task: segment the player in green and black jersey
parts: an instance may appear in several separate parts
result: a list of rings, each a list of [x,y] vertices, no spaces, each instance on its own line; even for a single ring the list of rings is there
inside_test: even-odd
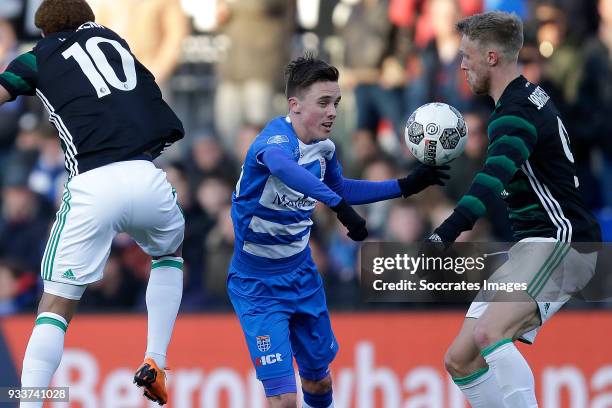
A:
[[[580,196],[568,134],[557,109],[544,90],[521,76],[517,62],[518,54],[523,42],[522,22],[516,15],[500,12],[490,12],[466,18],[456,25],[463,36],[460,49],[463,57],[461,68],[473,93],[492,96],[496,104],[488,125],[489,146],[484,167],[475,177],[469,190],[459,201],[452,215],[439,226],[428,240],[451,245],[462,231],[470,230],[492,201],[501,196],[508,204],[509,216],[517,242],[509,252],[509,259],[493,276],[527,283],[527,290],[512,298],[515,302],[473,302],[467,314],[463,327],[445,356],[446,367],[474,408],[517,407],[537,407],[533,375],[528,364],[514,345],[514,339],[533,343],[538,328],[570,298],[570,293],[556,294],[553,300],[542,298],[553,293],[553,277],[559,271],[570,272],[578,288],[583,287],[594,272],[596,253],[580,253],[570,246],[570,242],[600,242],[600,227]]]

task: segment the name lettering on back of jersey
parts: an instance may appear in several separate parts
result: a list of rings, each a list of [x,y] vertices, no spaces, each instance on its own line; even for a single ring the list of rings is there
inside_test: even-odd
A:
[[[275,144],[288,143],[289,141],[288,137],[284,135],[276,135],[267,139],[267,144]]]
[[[537,108],[539,111],[550,99],[550,98],[546,92],[540,87],[538,85],[528,98]]]

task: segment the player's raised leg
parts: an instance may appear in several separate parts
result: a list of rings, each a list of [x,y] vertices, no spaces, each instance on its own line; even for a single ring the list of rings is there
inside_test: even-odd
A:
[[[144,388],[144,396],[163,405],[169,400],[165,383],[166,355],[182,298],[183,286],[183,261],[181,251],[184,234],[184,218],[177,202],[176,192],[167,181],[165,173],[147,161],[131,161],[120,165],[133,174],[138,174],[138,184],[133,186],[133,204],[138,210],[133,213],[126,230],[136,241],[143,250],[153,258],[146,293],[146,301],[148,317],[147,336],[147,347],[144,361],[135,373],[134,380],[137,386]]]
[[[474,331],[478,320],[471,318],[466,318],[460,331],[445,355],[445,366],[455,383],[466,397],[473,408],[505,408],[501,392],[493,373],[480,353],[480,349],[477,345],[474,338]]]
[[[162,405],[167,402],[168,396],[165,384],[165,372],[167,351],[182,298],[183,282],[183,260],[179,249],[174,255],[156,258],[152,262],[152,267],[146,291],[146,301],[148,317],[147,334],[147,348],[144,362],[137,370],[134,377],[134,382],[145,389],[144,396]]]

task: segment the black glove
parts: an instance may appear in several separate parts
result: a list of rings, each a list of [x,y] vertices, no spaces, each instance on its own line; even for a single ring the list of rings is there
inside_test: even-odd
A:
[[[429,186],[434,184],[444,186],[444,180],[451,177],[443,171],[450,170],[450,166],[446,165],[438,166],[432,166],[424,164],[420,164],[412,173],[405,177],[398,180],[402,196],[405,198],[409,196],[420,192]]]
[[[366,222],[343,198],[338,205],[330,208],[336,213],[339,220],[348,230],[347,236],[355,241],[363,241],[368,236],[368,232],[366,228]]]

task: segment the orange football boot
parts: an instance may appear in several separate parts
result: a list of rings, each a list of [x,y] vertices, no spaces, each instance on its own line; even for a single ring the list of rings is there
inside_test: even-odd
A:
[[[166,376],[164,370],[158,367],[152,358],[147,357],[134,375],[134,383],[139,387],[144,387],[144,396],[160,405],[166,404],[168,397],[165,384]]]

